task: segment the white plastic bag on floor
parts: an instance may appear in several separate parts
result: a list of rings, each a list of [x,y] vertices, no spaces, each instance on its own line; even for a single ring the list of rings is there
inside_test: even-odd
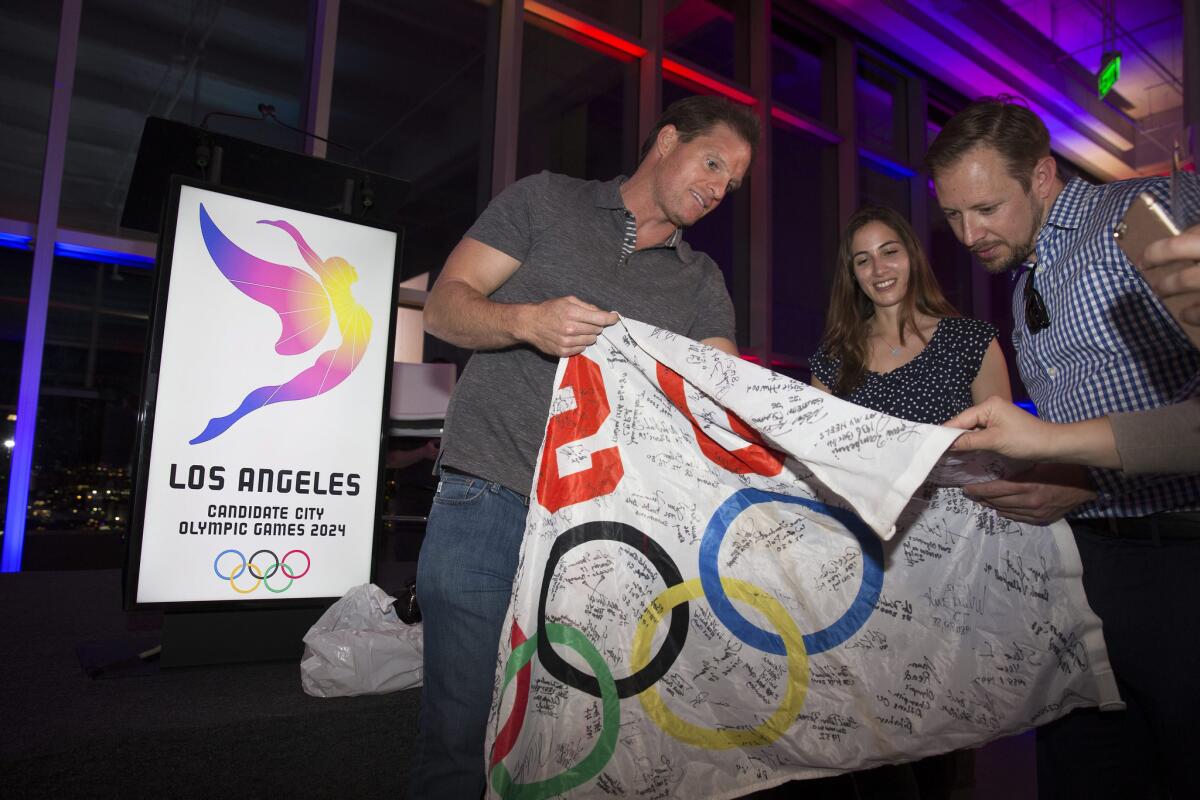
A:
[[[421,685],[422,680],[422,628],[421,624],[407,625],[400,621],[393,606],[395,599],[373,584],[364,584],[352,588],[323,614],[304,637],[305,649],[301,665],[301,678],[304,691],[311,696],[328,697],[386,693]]]

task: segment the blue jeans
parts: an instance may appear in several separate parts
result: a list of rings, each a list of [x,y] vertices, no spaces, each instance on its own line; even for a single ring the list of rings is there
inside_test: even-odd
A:
[[[421,548],[417,573],[417,592],[423,620],[424,672],[419,734],[408,790],[409,799],[476,800],[486,786],[484,743],[503,623],[511,596],[525,527],[528,499],[496,483],[460,473],[443,470]]]

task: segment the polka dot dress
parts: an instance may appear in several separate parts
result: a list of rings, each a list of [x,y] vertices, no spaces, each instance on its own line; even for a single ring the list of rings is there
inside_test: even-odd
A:
[[[864,380],[845,400],[911,421],[940,425],[972,405],[971,385],[978,373],[990,342],[998,336],[998,330],[987,322],[961,317],[951,317],[940,320],[924,350],[903,366],[886,373],[866,372]],[[809,361],[812,372],[821,382],[832,389],[836,382],[841,363],[819,351]]]

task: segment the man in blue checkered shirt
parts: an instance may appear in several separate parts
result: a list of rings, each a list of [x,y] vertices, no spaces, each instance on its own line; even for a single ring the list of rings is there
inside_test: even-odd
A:
[[[1200,355],[1117,245],[1112,233],[1138,193],[1147,192],[1169,207],[1169,182],[1165,178],[1137,179],[1096,186],[1077,178],[1065,182],[1058,176],[1046,127],[1032,111],[1005,98],[983,98],[948,121],[926,156],[943,212],[956,235],[992,274],[1022,269],[1014,290],[1014,345],[1021,377],[1041,416],[1053,422],[1070,422],[1175,403],[1200,392]],[[1128,477],[1117,471],[1042,463],[1024,474],[971,487],[968,494],[1008,518],[1041,525],[1067,517],[1078,543],[1088,601],[1104,623],[1104,638],[1127,711],[1078,710],[1038,731],[1039,797],[1200,797],[1200,786],[1192,761],[1200,743],[1200,692],[1193,673],[1200,664],[1200,620],[1192,584],[1200,570],[1200,473]],[[1181,208],[1200,209],[1200,186],[1192,174],[1179,185]]]

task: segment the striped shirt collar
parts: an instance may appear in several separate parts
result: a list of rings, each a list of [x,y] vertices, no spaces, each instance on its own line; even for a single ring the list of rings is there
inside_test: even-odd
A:
[[[594,204],[597,208],[622,211],[629,219],[634,219],[633,214],[626,207],[619,187],[628,180],[628,176],[620,175],[612,180],[597,183]],[[664,242],[657,246],[675,250],[681,260],[687,260],[691,248],[683,241],[682,228],[677,227]],[[636,228],[634,228],[634,238],[636,241]]]

